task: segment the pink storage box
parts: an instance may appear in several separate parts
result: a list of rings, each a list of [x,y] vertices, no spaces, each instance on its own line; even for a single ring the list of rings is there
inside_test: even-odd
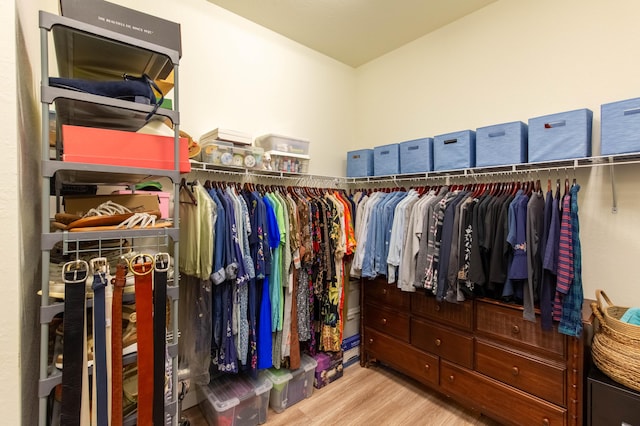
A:
[[[175,168],[174,161],[174,138],[170,137],[115,130],[67,125],[62,125],[64,161],[130,167],[171,170]],[[181,173],[188,173],[191,169],[188,154],[188,140],[180,137],[179,144],[179,153],[180,159],[179,168]]]
[[[158,196],[159,206],[162,216],[162,218],[167,218],[171,217],[170,210],[170,192],[152,191],[136,190],[135,194],[143,194],[156,195]],[[130,194],[135,193],[130,190],[120,190],[113,193],[120,194]]]

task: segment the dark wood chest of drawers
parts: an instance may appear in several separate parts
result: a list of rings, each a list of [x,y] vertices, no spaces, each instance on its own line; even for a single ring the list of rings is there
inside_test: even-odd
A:
[[[554,330],[542,331],[539,320],[535,323],[523,320],[521,308],[486,299],[471,300],[457,304],[441,302],[421,291],[414,293],[402,292],[382,279],[362,281],[362,315],[363,351],[361,362],[365,366],[374,361],[387,365],[505,424],[524,425],[582,425],[582,407],[584,348],[582,339],[567,337]]]

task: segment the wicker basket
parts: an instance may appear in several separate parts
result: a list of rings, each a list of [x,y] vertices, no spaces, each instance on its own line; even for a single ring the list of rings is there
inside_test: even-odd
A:
[[[630,388],[640,391],[640,337],[631,336],[615,329],[609,326],[609,320],[605,317],[595,302],[590,305],[601,325],[594,335],[592,346],[592,357],[594,362],[599,369],[614,380]]]
[[[606,320],[606,323],[608,327],[632,338],[640,339],[640,326],[621,321],[620,319],[629,308],[614,305],[603,290],[598,289],[596,292],[596,298],[598,307]],[[608,306],[603,306],[602,299],[604,299]]]

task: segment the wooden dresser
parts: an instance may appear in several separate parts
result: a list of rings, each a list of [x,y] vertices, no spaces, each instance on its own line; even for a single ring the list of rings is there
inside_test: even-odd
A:
[[[536,324],[523,320],[521,308],[486,299],[479,299],[458,304],[440,302],[421,291],[414,293],[402,292],[382,279],[362,281],[362,333],[363,351],[360,364],[366,366],[375,361],[389,366],[455,399],[465,405],[505,424],[524,425],[581,425],[583,411],[583,383],[584,345],[582,339],[568,337],[555,331],[542,331],[539,319]]]

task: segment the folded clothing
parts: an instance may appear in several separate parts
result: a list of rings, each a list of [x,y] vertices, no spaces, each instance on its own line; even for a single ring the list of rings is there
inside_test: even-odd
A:
[[[620,320],[623,322],[640,326],[640,308],[634,307],[633,308],[629,308],[623,315]]]

